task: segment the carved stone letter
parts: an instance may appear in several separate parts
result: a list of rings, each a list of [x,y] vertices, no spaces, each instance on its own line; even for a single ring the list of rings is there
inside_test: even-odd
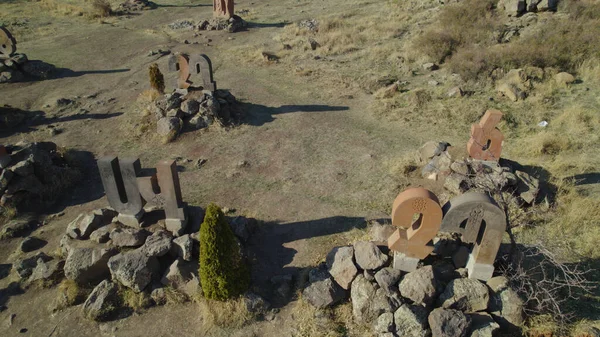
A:
[[[16,41],[9,31],[3,27],[0,27],[0,58],[8,58],[13,55],[16,51],[16,47],[17,43]]]
[[[432,192],[423,188],[412,188],[406,190],[398,195],[393,204],[392,217],[392,224],[396,227],[402,227],[394,232],[388,239],[388,245],[390,249],[396,252],[403,253],[404,257],[397,257],[406,261],[400,262],[393,262],[395,266],[404,271],[414,271],[417,266],[418,260],[422,259],[429,255],[433,250],[433,246],[430,242],[435,236],[439,230],[442,219],[442,211],[437,198]],[[418,216],[415,222],[414,215]]]
[[[499,161],[502,149],[502,142],[504,138],[503,134],[496,127],[502,117],[502,112],[495,110],[488,110],[478,124],[473,124],[471,130],[471,137],[467,145],[467,150],[470,156],[475,159],[489,161]]]
[[[204,90],[216,91],[216,83],[213,79],[213,75],[212,64],[208,56],[201,54],[196,54],[189,56],[182,54],[172,55],[168,61],[168,69],[171,71],[178,71],[178,76],[176,86],[180,89],[187,89],[192,86],[201,83]]]
[[[492,277],[494,269],[494,262],[501,243],[503,234],[506,228],[506,221],[504,212],[500,209],[494,200],[485,194],[477,192],[468,192],[453,199],[446,203],[443,208],[444,216],[441,227],[442,231],[462,233],[462,241],[475,244],[469,256],[467,267],[470,278],[474,278],[485,281]]]
[[[143,208],[144,204],[138,189],[137,180],[137,175],[141,168],[139,159],[125,159],[120,162],[116,156],[102,158],[98,161],[98,165],[103,185],[110,206],[119,212],[119,221],[126,225],[133,226],[139,226],[141,217],[144,212]]]
[[[234,0],[213,0],[213,16],[216,17],[223,17],[228,19],[232,17],[234,13]]]

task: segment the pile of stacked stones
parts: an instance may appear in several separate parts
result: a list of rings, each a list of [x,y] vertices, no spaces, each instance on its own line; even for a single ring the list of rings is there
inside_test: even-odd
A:
[[[229,91],[223,90],[217,90],[214,92],[208,90],[187,92],[185,89],[182,93],[176,92],[165,95],[154,101],[148,109],[155,117],[157,121],[157,131],[161,136],[165,136],[171,133],[179,133],[184,130],[198,130],[209,126],[215,123],[222,125],[226,125],[236,118],[238,113],[237,106],[237,100]]]
[[[51,142],[28,143],[21,142],[11,146],[0,146],[0,205],[16,207],[21,205],[26,206],[32,206],[49,204],[54,201],[56,197],[79,181],[82,173],[75,167],[69,166],[69,162],[59,150],[56,144]]]
[[[500,0],[497,5],[497,8],[504,11],[508,16],[515,16],[522,15],[528,12],[549,11],[556,11],[558,6],[559,1],[557,0]]]
[[[166,287],[176,290],[182,295],[192,297],[201,294],[198,272],[199,246],[198,239],[200,224],[203,217],[202,212],[193,213],[189,224],[181,236],[169,231],[157,224],[144,228],[135,228],[126,226],[116,221],[118,213],[112,209],[104,208],[81,214],[67,226],[66,233],[60,241],[60,257],[53,257],[41,252],[29,257],[15,262],[13,267],[26,285],[39,281],[54,283],[59,282],[63,277],[75,282],[84,288],[93,286],[94,288],[85,301],[82,309],[85,316],[94,320],[105,320],[120,307],[119,289],[128,289],[144,297],[147,304],[163,305],[167,300]],[[252,233],[255,227],[255,221],[242,217],[236,217],[229,221],[241,248]],[[20,247],[23,253],[35,250],[34,243],[40,240],[30,236],[24,239]],[[264,301],[254,294],[248,294],[248,303],[255,307]],[[53,309],[60,309],[69,304],[60,293]]]
[[[539,190],[539,180],[525,172],[518,163],[502,159],[497,162],[476,160],[470,158],[454,159],[448,150],[450,145],[445,142],[428,141],[418,150],[417,155],[421,163],[426,163],[421,171],[422,178],[443,181],[445,189],[458,196],[468,190],[493,191],[511,191],[515,197],[518,197],[519,204],[533,204],[536,200]]]
[[[29,61],[25,53],[17,53],[17,41],[6,28],[0,26],[0,83],[4,83],[19,82],[25,80],[27,76],[39,78],[48,78],[55,67],[40,61]]]
[[[510,333],[523,323],[523,302],[515,291],[508,286],[508,280],[502,276],[493,277],[486,282],[468,278],[465,266],[469,250],[453,240],[436,239],[434,254],[422,262],[420,267],[414,272],[406,273],[390,266],[391,259],[385,252],[388,247],[369,241],[360,241],[351,246],[336,247],[327,255],[326,262],[309,272],[309,286],[303,290],[303,298],[312,305],[318,308],[330,307],[350,299],[354,320],[358,323],[371,325],[376,335],[383,337],[470,336],[493,336],[502,331]],[[376,224],[372,231],[380,234],[395,230],[390,226]]]
[[[224,30],[231,33],[239,31],[247,27],[248,26],[247,22],[237,15],[233,15],[230,19],[218,18],[213,18],[209,20],[203,20],[196,26],[198,30]]]
[[[116,12],[125,13],[139,11],[154,9],[158,6],[154,3],[146,0],[127,0],[119,5]]]

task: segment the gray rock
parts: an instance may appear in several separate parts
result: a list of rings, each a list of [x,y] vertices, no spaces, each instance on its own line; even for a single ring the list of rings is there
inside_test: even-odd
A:
[[[171,248],[172,253],[177,256],[187,261],[191,261],[192,257],[193,242],[189,234],[187,234],[174,239]]]
[[[428,320],[433,336],[440,337],[466,337],[470,326],[470,319],[461,312],[457,310],[437,308],[432,311],[429,315]]]
[[[13,265],[13,267],[21,278],[26,278],[30,277],[33,271],[37,265],[39,260],[47,262],[53,259],[44,253],[40,252],[33,256],[32,257],[16,261]]]
[[[370,282],[376,282],[373,271],[364,270],[363,273],[364,278]]]
[[[37,265],[32,271],[31,275],[28,280],[28,283],[31,283],[42,280],[57,280],[64,265],[64,261],[54,260],[49,261],[45,261],[41,258],[37,260]]]
[[[466,94],[465,93],[462,89],[462,88],[457,86],[452,88],[447,92],[447,96],[450,97],[462,97]]]
[[[162,305],[166,304],[167,300],[167,297],[166,292],[164,287],[155,287],[151,292],[150,296],[156,305]]]
[[[394,317],[396,333],[398,336],[409,337],[427,337],[431,336],[430,331],[426,328],[427,326],[428,311],[424,307],[415,305],[404,304],[395,311]]]
[[[364,278],[364,275],[358,275],[351,284],[351,291],[350,293],[354,318],[359,322],[369,323],[370,322],[378,316],[373,317],[371,309],[371,302],[375,295],[377,290],[376,286]]]
[[[452,173],[446,177],[444,183],[444,187],[449,191],[454,194],[459,195],[465,191],[468,187],[466,180],[466,176],[456,173]]]
[[[118,298],[117,297],[117,286],[113,283],[107,280],[105,280],[96,286],[83,305],[83,313],[88,318],[97,321],[101,321],[107,318],[117,307]]]
[[[422,146],[419,150],[419,156],[422,161],[425,162],[443,153],[449,145],[448,143],[444,142],[429,141]]]
[[[151,281],[153,277],[158,273],[160,266],[156,257],[148,257],[140,248],[126,253],[120,253],[110,258],[108,262],[108,269],[109,267],[113,279],[125,286],[130,288],[136,292],[141,292]]]
[[[193,99],[189,99],[182,102],[180,108],[182,112],[186,115],[191,116],[197,114],[199,111],[199,102]]]
[[[63,235],[59,243],[59,247],[61,252],[61,257],[66,257],[71,249],[72,249],[72,243],[73,239],[69,236],[67,234]]]
[[[249,293],[244,294],[243,298],[248,312],[257,314],[258,313],[265,313],[271,307],[270,303],[260,296],[251,292],[247,292]]]
[[[33,164],[31,160],[24,160],[17,163],[10,168],[11,171],[17,175],[22,176],[26,176],[30,175],[34,173],[34,168]]]
[[[166,117],[170,117],[183,118],[184,114],[181,110],[177,109],[171,109],[166,112]]]
[[[354,278],[359,273],[353,261],[354,255],[354,248],[349,246],[344,247],[335,247],[329,252],[326,258],[327,267],[329,272],[335,281],[344,289],[348,290]]]
[[[7,239],[22,236],[29,232],[33,228],[34,224],[33,222],[28,220],[22,219],[17,219],[9,222],[3,226],[0,232],[0,239]]]
[[[79,239],[81,235],[79,227],[79,223],[86,215],[82,213],[83,214],[79,214],[77,218],[70,222],[67,226],[66,233],[70,238],[75,239]]]
[[[377,242],[387,243],[388,238],[390,237],[392,233],[394,233],[396,229],[394,226],[387,224],[383,224],[376,222],[372,224],[370,231],[370,236],[372,241]]]
[[[517,192],[521,198],[528,204],[532,204],[536,199],[537,195],[539,191],[539,180],[524,172],[520,171],[516,171],[515,173],[518,179],[517,186]]]
[[[463,279],[461,278],[450,281],[443,292],[440,296],[438,301],[441,307],[448,309],[456,309],[468,313],[473,313],[479,311],[483,311],[488,308],[489,298],[488,290],[487,286],[475,279]]]
[[[88,239],[91,233],[99,228],[104,225],[102,216],[94,213],[86,215],[78,221],[77,226],[79,228],[80,238],[83,239]]]
[[[379,337],[396,337],[396,335],[392,332],[387,332],[385,333],[380,333],[376,336]]]
[[[309,283],[312,283],[324,280],[331,277],[331,276],[327,270],[327,265],[324,263],[322,263],[318,266],[310,270],[308,280],[309,278]]]
[[[368,270],[374,270],[384,266],[388,261],[388,256],[382,253],[375,243],[371,242],[363,241],[359,241],[354,244],[355,258],[356,262],[361,269]]]
[[[204,116],[215,118],[218,118],[219,116],[220,105],[218,101],[214,96],[207,94],[205,94],[205,98],[200,105],[199,109],[199,113]],[[212,124],[212,121],[208,124]]]
[[[173,132],[177,134],[181,131],[183,124],[182,119],[175,117],[164,117],[159,119],[157,123],[157,133],[162,136],[166,136]]]
[[[121,247],[136,247],[140,246],[144,244],[146,239],[150,234],[149,232],[143,229],[127,228],[115,228],[110,234],[110,238],[114,246]]]
[[[86,248],[72,248],[69,252],[64,267],[65,277],[75,281],[78,283],[84,283],[97,281],[106,277],[109,272],[107,264],[110,258],[118,252],[114,249]]]
[[[0,194],[5,192],[4,191],[8,188],[10,182],[14,176],[14,174],[11,170],[5,169],[0,174]]]
[[[374,277],[380,287],[385,290],[388,291],[397,289],[399,281],[402,275],[402,271],[390,267],[386,267],[377,272]]]
[[[47,244],[47,241],[34,237],[26,237],[21,243],[19,247],[20,251],[25,253],[34,251],[41,248]]]
[[[504,277],[500,276],[498,277],[494,277],[488,280],[488,285],[491,289],[491,293],[489,305],[489,311],[496,322],[505,330],[511,330],[521,326],[524,323],[523,310],[524,303],[518,294],[508,286],[508,280]]]
[[[168,231],[161,230],[157,231],[147,238],[142,249],[146,255],[151,256],[162,256],[169,252],[172,246],[172,241],[173,239],[171,235]]]
[[[433,270],[432,266],[425,266],[404,276],[399,285],[399,289],[402,296],[411,300],[416,304],[422,304],[429,307],[435,300],[438,293],[438,283]]]
[[[246,242],[254,231],[255,227],[255,223],[253,219],[249,219],[243,216],[239,216],[230,221],[230,226],[233,232],[242,242]]]
[[[439,68],[436,64],[432,63],[426,63],[422,65],[423,70],[432,71],[439,69]]]
[[[308,303],[317,308],[323,308],[332,306],[340,302],[346,298],[346,292],[335,282],[329,277],[318,281],[318,279],[303,290],[303,298],[307,300]]]
[[[90,240],[91,240],[98,243],[105,243],[109,241],[110,237],[111,228],[107,226],[105,226],[93,231],[90,235]]]
[[[197,266],[191,263],[185,262],[181,259],[177,259],[171,264],[162,277],[161,282],[163,285],[172,287],[179,290],[183,290],[188,282],[193,278],[196,272]]]
[[[381,333],[392,332],[394,327],[394,314],[390,312],[387,312],[382,314],[375,320],[375,322],[373,325],[373,330],[378,333]]]
[[[469,315],[471,322],[471,333],[470,337],[492,337],[496,336],[499,330],[500,326],[493,319],[490,314],[484,312],[482,313],[476,313]]]
[[[378,317],[381,313],[388,312],[394,312],[402,303],[402,302],[399,296],[395,297],[389,293],[385,289],[378,288],[375,293],[374,297],[372,298],[369,306],[368,315],[368,321],[371,321]]]
[[[189,119],[187,123],[188,127],[194,130],[198,130],[209,126],[209,120],[204,116],[197,115]]]

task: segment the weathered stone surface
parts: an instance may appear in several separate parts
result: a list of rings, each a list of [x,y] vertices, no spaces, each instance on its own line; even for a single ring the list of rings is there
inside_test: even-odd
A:
[[[189,261],[192,259],[192,254],[193,242],[189,234],[187,234],[180,237],[174,239],[171,248],[172,253],[184,260]]]
[[[33,269],[37,266],[39,260],[46,262],[51,260],[52,258],[44,253],[40,252],[33,256],[32,257],[16,261],[13,265],[13,267],[21,278],[25,278],[29,277],[32,273]]]
[[[525,98],[525,94],[521,91],[515,85],[508,83],[500,83],[497,88],[497,92],[506,97],[512,101],[515,102],[521,99],[521,100]]]
[[[72,243],[73,239],[66,234],[61,237],[61,239],[59,243],[59,247],[61,252],[61,257],[66,257],[71,249],[72,249]]]
[[[173,132],[177,134],[182,129],[183,123],[181,119],[176,117],[165,117],[158,120],[157,125],[157,133],[162,136],[166,136]]]
[[[390,312],[386,312],[386,313],[381,314],[375,321],[373,325],[373,330],[378,333],[381,333],[392,332],[394,327],[394,314]]]
[[[461,87],[457,87],[459,86],[451,88],[447,93],[447,96],[450,97],[463,97],[465,94]]]
[[[78,225],[80,236],[80,238],[84,239],[88,239],[91,233],[99,228],[104,225],[102,216],[92,213],[88,214],[79,221],[77,225]]]
[[[126,253],[120,253],[110,258],[108,264],[113,279],[137,292],[141,292],[151,281],[154,275],[159,271],[160,267],[158,260],[154,257],[148,257],[140,248]]]
[[[107,265],[107,261],[118,252],[114,249],[86,248],[72,248],[69,252],[66,260],[64,270],[66,278],[76,281],[78,283],[83,283],[96,281],[108,276],[109,271]]]
[[[17,175],[22,176],[26,176],[30,175],[34,173],[34,168],[32,160],[24,160],[17,163],[10,168],[11,171]]]
[[[187,100],[186,100],[181,103],[180,110],[186,115],[190,115],[190,116],[198,113],[199,111],[199,102],[193,99],[189,99]]]
[[[381,313],[388,312],[393,312],[403,303],[399,295],[395,295],[395,293],[389,293],[385,290],[378,288],[375,293],[374,297],[371,299],[367,313],[365,316],[367,321],[370,322],[377,318]]]
[[[432,311],[429,315],[428,320],[433,336],[440,337],[466,337],[470,326],[470,319],[461,312],[457,310],[437,308]]]
[[[17,237],[22,236],[27,233],[33,228],[34,224],[33,222],[28,220],[22,219],[16,219],[18,220],[13,220],[9,222],[3,226],[0,232],[0,239],[5,239]]]
[[[461,279],[453,279],[446,287],[444,291],[440,296],[438,301],[441,307],[448,309],[455,309],[460,310],[466,313],[473,313],[479,311],[483,311],[488,308],[489,298],[488,290],[487,286],[475,279]]]
[[[112,230],[109,226],[105,226],[93,231],[90,235],[90,240],[91,240],[98,243],[105,243],[109,241],[110,237],[110,233]]]
[[[115,228],[110,234],[110,238],[114,246],[121,247],[136,247],[140,246],[144,244],[146,239],[150,234],[149,232],[143,229],[127,228]]]
[[[501,327],[508,330],[513,329],[522,325],[524,321],[523,312],[524,303],[517,293],[508,286],[508,280],[504,277],[501,276],[492,278],[487,282],[491,290],[489,309],[495,321],[499,323]]]
[[[83,305],[83,312],[86,317],[93,320],[98,321],[106,319],[117,307],[117,286],[113,283],[107,280],[105,280],[96,286]]]
[[[524,172],[520,171],[516,171],[515,173],[518,179],[517,186],[517,192],[523,201],[531,205],[536,199],[537,195],[539,191],[539,180]]]
[[[424,307],[417,305],[404,304],[395,311],[394,317],[396,333],[398,336],[413,337],[427,337],[431,336],[431,332],[425,327],[427,326],[428,312]]]
[[[146,255],[151,256],[162,256],[169,252],[172,246],[172,237],[170,233],[163,230],[159,230],[147,238],[144,245],[142,249]]]
[[[344,289],[340,287],[337,283],[333,281],[331,277],[326,278],[321,280],[315,279],[316,281],[311,283],[303,292],[303,298],[307,300],[307,302],[317,308],[323,308],[328,307],[340,302],[347,297]]]
[[[402,271],[400,270],[389,267],[386,267],[377,272],[374,277],[378,284],[381,288],[387,291],[396,290],[398,286],[398,283],[402,275]]]
[[[348,290],[354,278],[359,273],[353,261],[354,257],[354,248],[349,246],[345,247],[336,247],[330,251],[326,258],[327,267],[329,272],[335,281],[344,289]]]
[[[152,290],[150,295],[152,299],[156,305],[162,305],[166,304],[167,300],[167,297],[166,292],[164,287],[154,287]]]
[[[386,224],[377,222],[374,222],[370,229],[370,233],[371,241],[387,243],[388,238],[395,232],[396,228],[390,224]]]
[[[469,315],[471,322],[471,333],[470,337],[495,337],[500,327],[493,319],[490,314],[484,312],[482,313],[476,313]]]
[[[388,256],[382,253],[375,243],[371,242],[363,241],[359,241],[354,244],[354,249],[356,262],[361,269],[368,270],[374,270],[379,268],[385,265],[388,261]]]
[[[19,247],[20,251],[25,253],[34,251],[41,248],[47,244],[47,241],[40,239],[36,237],[26,237],[21,243]]]
[[[426,63],[422,65],[423,70],[432,71],[439,69],[439,67],[434,63],[429,62],[431,63]]]
[[[449,144],[445,142],[429,141],[423,145],[419,150],[419,155],[422,161],[427,161],[439,155],[444,152]]]
[[[353,316],[358,321],[367,323],[373,320],[377,316],[373,317],[371,307],[371,301],[375,296],[377,288],[362,275],[358,275],[351,284],[351,299],[353,310]]]
[[[270,303],[260,296],[251,292],[247,292],[243,297],[247,310],[252,313],[265,313],[271,307]]]
[[[247,218],[242,216],[238,216],[230,222],[230,226],[233,232],[242,242],[246,242],[255,229],[255,220]]]
[[[561,85],[567,85],[575,82],[576,80],[576,78],[572,75],[568,73],[564,72],[560,72],[554,76],[555,82]]]
[[[28,283],[32,283],[41,280],[51,280],[55,281],[59,276],[62,269],[64,265],[64,261],[58,260],[45,261],[41,258],[37,260],[37,265],[32,271],[31,275],[28,280]]]
[[[437,286],[438,288],[438,283],[434,274],[432,266],[425,266],[404,276],[399,286],[399,289],[402,296],[411,300],[416,304],[422,304],[429,307],[436,299],[438,293]]]
[[[181,259],[177,259],[171,264],[162,277],[161,282],[163,285],[172,287],[179,290],[183,290],[188,282],[192,279],[197,271],[197,266],[191,263],[185,262]]]
[[[468,187],[466,183],[466,177],[467,176],[456,173],[452,173],[448,176],[447,176],[444,182],[444,188],[445,188],[452,193],[456,195],[460,194],[465,191]]]

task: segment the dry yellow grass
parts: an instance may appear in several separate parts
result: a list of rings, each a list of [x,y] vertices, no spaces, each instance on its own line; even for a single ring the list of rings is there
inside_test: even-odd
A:
[[[203,335],[211,335],[215,333],[221,334],[224,331],[235,330],[239,329],[253,320],[254,316],[247,308],[243,298],[232,299],[227,301],[219,301],[209,300],[202,298],[198,298],[197,301],[201,311]]]

